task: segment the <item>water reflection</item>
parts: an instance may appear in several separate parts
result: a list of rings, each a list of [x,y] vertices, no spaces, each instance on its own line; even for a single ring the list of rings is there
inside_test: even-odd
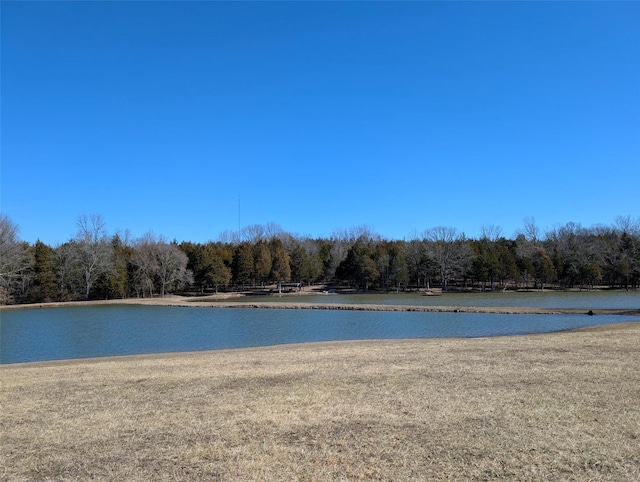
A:
[[[336,340],[495,336],[545,332],[633,320],[635,317],[571,315],[517,315],[462,313],[383,312],[316,310],[242,309],[191,308],[141,306],[101,306],[5,311],[1,313],[0,328],[0,363],[6,363],[152,353],[206,350]]]

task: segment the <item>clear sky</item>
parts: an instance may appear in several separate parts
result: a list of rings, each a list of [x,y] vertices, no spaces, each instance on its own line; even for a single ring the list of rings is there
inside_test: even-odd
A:
[[[79,214],[100,213],[110,232],[129,229],[134,237],[151,230],[170,239],[204,242],[241,225],[276,223],[291,233],[328,236],[336,230],[365,224],[384,237],[403,240],[434,226],[452,226],[475,238],[483,225],[499,225],[508,238],[532,215],[542,230],[572,221],[587,226],[612,223],[617,215],[640,216],[640,2],[1,2],[1,210],[20,226],[22,239],[56,244],[72,238]]]

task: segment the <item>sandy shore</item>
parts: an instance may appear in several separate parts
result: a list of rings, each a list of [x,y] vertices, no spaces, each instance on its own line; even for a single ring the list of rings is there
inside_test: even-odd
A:
[[[0,366],[2,382],[0,428],[0,480],[146,480],[303,481],[408,480],[640,481],[640,370],[640,323],[629,323],[554,334],[476,339],[438,339],[342,342],[189,353],[36,363]]]

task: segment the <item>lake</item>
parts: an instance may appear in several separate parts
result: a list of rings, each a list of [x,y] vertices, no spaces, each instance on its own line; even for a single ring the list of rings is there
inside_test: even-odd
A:
[[[441,337],[481,337],[540,333],[634,320],[639,317],[604,315],[511,315],[497,314],[396,312],[176,307],[122,305],[76,306],[55,308],[6,310],[0,312],[0,364],[38,361],[155,353],[195,351],[323,341]],[[633,309],[640,306],[639,293],[596,293],[538,294],[503,293],[476,295],[445,295],[438,297],[426,297],[403,295],[343,295],[309,296],[308,301],[316,303],[321,299],[327,302],[393,304],[424,304],[458,306],[527,306],[557,308],[610,308]],[[297,297],[296,302],[307,301],[306,297]]]

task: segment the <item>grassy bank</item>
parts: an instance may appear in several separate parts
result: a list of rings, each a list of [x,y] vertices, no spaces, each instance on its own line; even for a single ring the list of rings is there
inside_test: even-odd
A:
[[[439,339],[332,343],[195,353],[2,366],[0,480],[493,480],[640,480],[640,324],[632,323],[557,334],[483,339]]]

